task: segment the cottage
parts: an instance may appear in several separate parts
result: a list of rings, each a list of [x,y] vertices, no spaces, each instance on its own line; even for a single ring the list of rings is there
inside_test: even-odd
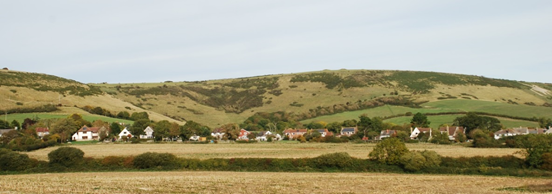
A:
[[[332,136],[333,136],[333,133],[328,131],[328,129],[314,129],[317,131],[321,134],[321,137]]]
[[[296,139],[302,136],[307,133],[308,130],[306,129],[288,129],[284,130],[284,135],[286,136],[290,139]]]
[[[252,133],[244,129],[241,129],[238,137],[238,140],[246,140],[250,139],[248,137],[248,135]]]
[[[397,131],[396,130],[392,130],[386,129],[388,130],[383,130],[381,131],[379,136],[376,137],[376,140],[382,140],[386,138],[393,137],[397,135]]]
[[[119,136],[118,134],[120,140],[124,137],[130,138],[134,136],[129,132],[127,128],[125,127],[119,134]]]
[[[536,128],[518,127],[520,128],[507,129],[503,129],[498,131],[494,133],[494,138],[498,140],[499,139],[506,137],[521,135],[536,134],[545,134],[549,133],[550,130],[544,129]]]
[[[418,139],[418,136],[421,134],[427,134],[428,132],[429,136],[429,139],[433,138],[432,137],[432,129],[430,128],[417,128],[417,127],[413,129],[411,127],[411,133],[410,138],[413,139]]]
[[[449,140],[451,141],[455,141],[456,139],[456,135],[460,133],[465,134],[465,130],[464,127],[460,126],[445,126],[447,127],[443,127],[439,128],[440,133],[442,134],[446,134],[449,136]]]
[[[49,129],[47,128],[43,128],[39,127],[35,129],[36,131],[37,136],[38,136],[41,140],[44,136],[49,135]]]
[[[223,138],[225,134],[224,129],[218,128],[220,129],[214,129],[212,133],[211,132],[211,136],[212,136],[216,139],[221,140]]]
[[[356,134],[358,132],[358,128],[356,127],[342,127],[341,131],[341,135],[350,136]]]
[[[106,137],[108,134],[107,129],[104,127],[91,127],[83,126],[72,136],[72,140],[75,141],[86,141],[99,140],[100,133],[105,133]]]
[[[259,133],[258,133],[255,139],[255,140],[260,141],[267,141],[268,137],[267,139],[267,136],[272,135],[272,132],[268,131],[263,131]]]
[[[148,128],[147,126],[145,130],[144,128],[144,135],[140,135],[140,139],[153,139],[154,137],[153,135],[154,131],[149,125]]]

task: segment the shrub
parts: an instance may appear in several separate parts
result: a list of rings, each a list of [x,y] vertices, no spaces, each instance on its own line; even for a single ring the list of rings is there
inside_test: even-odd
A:
[[[426,162],[426,160],[424,156],[419,152],[415,151],[416,152],[409,152],[405,154],[400,157],[400,164],[402,164],[404,168],[405,169],[409,171],[417,171],[421,170]]]
[[[383,163],[390,164],[390,165],[395,164],[399,164],[401,156],[409,152],[404,143],[399,140],[400,139],[394,138],[386,138],[386,139],[378,143],[376,146],[369,155],[370,158],[375,159]]]
[[[0,149],[0,171],[22,171],[26,169],[31,166],[31,159],[25,154],[20,154],[7,149]]]
[[[544,170],[547,170],[552,171],[552,152],[549,152],[542,155],[542,160],[543,162],[540,168]]]
[[[313,160],[317,168],[331,168],[336,167],[341,168],[350,167],[353,162],[353,158],[346,152],[341,152],[337,153],[325,154],[312,159]]]
[[[133,166],[140,169],[157,168],[161,167],[162,168],[170,168],[176,166],[177,162],[177,158],[173,154],[165,153],[158,153],[148,152],[139,155],[134,158],[133,162]]]
[[[61,147],[49,153],[48,156],[50,164],[58,164],[63,166],[68,167],[75,165],[83,161],[84,152],[81,150],[77,148],[71,147]]]

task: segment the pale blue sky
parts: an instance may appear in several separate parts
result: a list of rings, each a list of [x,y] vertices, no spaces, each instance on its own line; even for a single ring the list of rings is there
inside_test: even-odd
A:
[[[432,71],[478,75],[495,78],[552,83],[552,4],[551,0],[457,0],[385,0],[380,1],[358,0],[285,0],[271,1],[249,0],[223,1],[194,1],[92,0],[88,1],[58,0],[0,0],[0,66],[16,70],[51,74],[87,83],[107,82],[112,83],[177,81],[192,81],[323,70],[328,69],[376,69]]]

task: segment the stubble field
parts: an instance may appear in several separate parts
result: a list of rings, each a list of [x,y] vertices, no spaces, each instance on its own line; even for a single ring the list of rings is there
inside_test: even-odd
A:
[[[473,176],[422,175],[402,174],[360,173],[283,173],[263,172],[173,171],[171,172],[118,172],[84,173],[39,174],[23,175],[14,175],[0,176],[0,187],[4,193],[512,193],[512,190],[503,190],[507,187],[516,187],[528,185],[538,185],[549,184],[551,180],[536,178],[493,177]]]
[[[85,157],[102,158],[106,156],[123,156],[138,155],[147,152],[171,153],[181,158],[196,158],[200,159],[219,158],[307,158],[316,157],[323,154],[339,152],[347,152],[351,156],[363,159],[367,158],[370,151],[375,147],[376,143],[365,143],[361,144],[349,143],[299,143],[295,141],[284,142],[243,144],[235,143],[201,144],[169,143],[151,144],[146,143],[140,144],[105,144],[69,145],[78,148],[85,152]],[[439,145],[427,143],[419,143],[417,144],[406,144],[410,150],[432,150],[443,156],[458,157],[464,156],[468,157],[475,156],[496,156],[513,155],[521,149],[495,148],[471,148],[458,145]],[[42,160],[48,160],[47,154],[59,147],[51,147],[30,152],[24,152],[32,158]]]

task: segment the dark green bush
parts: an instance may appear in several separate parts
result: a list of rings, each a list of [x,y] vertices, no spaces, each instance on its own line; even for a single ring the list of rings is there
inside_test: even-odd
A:
[[[25,154],[20,154],[7,149],[2,148],[1,150],[0,148],[0,171],[21,171],[25,170],[31,166],[31,159]]]
[[[84,152],[81,150],[77,148],[71,147],[61,147],[49,153],[48,156],[50,164],[58,164],[62,166],[68,167],[73,166],[82,162],[83,160]]]
[[[325,154],[312,159],[315,165],[314,167],[323,168],[340,168],[351,167],[353,162],[354,157],[353,159],[347,152],[341,152],[337,153]]]
[[[173,154],[165,153],[156,153],[149,152],[138,155],[134,158],[133,162],[133,166],[139,169],[158,168],[173,168],[178,166],[177,158]]]

